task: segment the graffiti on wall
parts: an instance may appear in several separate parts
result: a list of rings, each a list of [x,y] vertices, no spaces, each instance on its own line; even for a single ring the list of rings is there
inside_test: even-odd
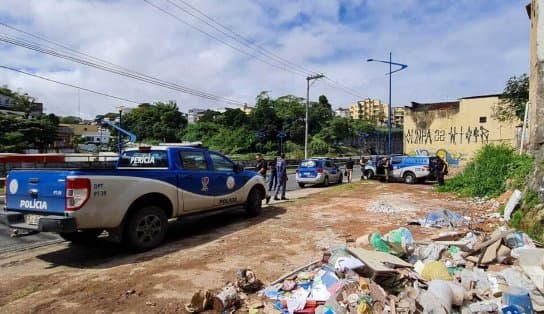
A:
[[[459,165],[459,163],[461,159],[461,154],[459,153],[453,153],[448,151],[444,149],[439,149],[433,154],[432,154],[426,149],[416,149],[416,150],[408,153],[408,155],[415,156],[439,156],[446,161],[449,165],[453,165],[455,166]]]
[[[422,144],[445,143],[456,145],[466,143],[466,144],[479,143],[487,144],[489,140],[489,130],[482,126],[467,127],[459,126],[461,127],[453,126],[448,130],[446,129],[410,129],[405,132],[405,140],[407,144]]]

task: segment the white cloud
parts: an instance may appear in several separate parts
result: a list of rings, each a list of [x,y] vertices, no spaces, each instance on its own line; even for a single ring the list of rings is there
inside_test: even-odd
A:
[[[410,101],[444,101],[466,96],[501,92],[507,78],[528,71],[529,23],[523,4],[499,1],[493,3],[466,1],[322,1],[272,1],[260,2],[241,0],[234,2],[211,0],[190,1],[193,6],[273,53],[313,71],[323,72],[363,96],[387,100],[388,89],[387,64],[365,63],[366,58],[387,59],[389,50],[393,52],[394,61],[409,64],[408,70],[393,75],[393,105],[408,105]],[[289,94],[305,96],[306,81],[304,76],[286,72],[240,53],[159,11],[142,1],[120,0],[116,1],[4,0],[0,9],[0,21],[64,44],[78,50],[137,71],[190,87],[252,104],[259,91],[270,90],[273,97]],[[43,76],[143,102],[175,100],[184,112],[193,107],[216,108],[225,104],[198,98],[9,45],[0,42],[0,64],[34,71]],[[122,102],[83,92],[72,89],[0,69],[0,83],[36,96],[49,112],[65,115],[81,112],[86,119],[113,110]],[[355,101],[357,97],[319,81],[310,89],[313,99],[323,92],[335,107],[347,105]],[[171,5],[165,0],[149,0],[185,20],[223,40],[229,39]],[[22,36],[0,25],[0,35]],[[182,2],[171,0],[181,6]]]

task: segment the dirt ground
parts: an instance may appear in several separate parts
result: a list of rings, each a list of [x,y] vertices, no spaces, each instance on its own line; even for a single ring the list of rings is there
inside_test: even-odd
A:
[[[400,183],[381,183],[374,180],[324,188],[307,188],[288,195],[292,200],[268,205],[261,216],[248,219],[242,211],[224,213],[201,219],[188,219],[171,225],[166,243],[154,250],[140,254],[131,254],[117,244],[102,240],[90,248],[82,248],[64,243],[0,256],[0,313],[182,313],[193,293],[199,289],[219,289],[228,281],[234,280],[237,269],[250,267],[263,282],[267,283],[297,267],[321,257],[324,249],[335,243],[342,244],[374,231],[386,232],[407,225],[407,221],[420,218],[433,209],[447,208],[468,216],[481,209],[472,201],[459,199],[449,194],[435,192],[432,185],[408,185]],[[443,230],[425,229],[418,226],[408,226],[416,239],[424,239]],[[371,212],[378,204],[384,204],[395,209],[394,213]]]

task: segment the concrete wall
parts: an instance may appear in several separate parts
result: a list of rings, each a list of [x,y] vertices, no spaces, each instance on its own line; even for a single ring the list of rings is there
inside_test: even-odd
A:
[[[448,163],[452,165],[457,165],[462,162],[471,159],[476,151],[486,144],[497,143],[505,143],[515,147],[517,140],[517,131],[516,127],[519,122],[511,123],[502,123],[492,117],[493,108],[499,101],[498,96],[484,96],[486,97],[463,98],[459,102],[441,103],[406,107],[404,126],[404,149],[407,154],[425,154],[432,155],[439,154],[446,158]]]

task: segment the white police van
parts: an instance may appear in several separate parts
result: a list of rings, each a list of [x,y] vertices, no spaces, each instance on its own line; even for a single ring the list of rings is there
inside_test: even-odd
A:
[[[368,179],[377,178],[384,179],[385,177],[384,158],[389,159],[390,167],[389,180],[402,181],[408,184],[412,184],[417,182],[421,183],[427,180],[434,180],[434,165],[436,157],[426,156],[407,156],[401,155],[399,156],[383,156],[385,157],[376,156],[372,157],[365,166],[363,174]]]

